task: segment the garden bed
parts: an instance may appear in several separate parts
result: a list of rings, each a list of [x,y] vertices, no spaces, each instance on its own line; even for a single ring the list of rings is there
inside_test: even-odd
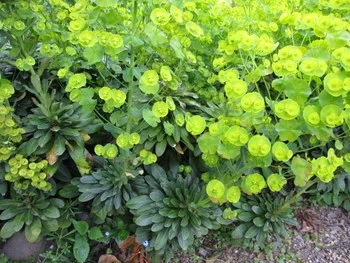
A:
[[[259,261],[347,261],[348,215],[343,211],[350,211],[350,6],[348,0],[276,0],[147,0],[15,0],[0,2],[0,241],[6,254],[14,246],[30,252],[37,251],[35,260],[53,263],[111,261],[116,255],[122,262],[139,263],[168,263],[179,255],[192,252],[190,257],[181,256],[182,261],[207,258],[213,261],[255,258]],[[312,209],[307,206],[328,208]]]

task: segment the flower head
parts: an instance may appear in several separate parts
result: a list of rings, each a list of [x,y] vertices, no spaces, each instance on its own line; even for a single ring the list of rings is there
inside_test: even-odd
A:
[[[242,184],[242,189],[245,193],[250,194],[258,194],[264,187],[265,189],[266,184],[265,180],[263,176],[257,173],[254,173],[244,177]]]
[[[252,137],[251,137],[248,143],[248,150],[251,155],[260,157],[265,156],[270,152],[271,148],[271,143],[268,138],[264,135],[256,135]]]
[[[217,199],[219,199],[224,196],[225,192],[225,188],[224,184],[220,181],[216,179],[210,180],[206,188],[206,193],[207,191],[208,196]]]
[[[269,188],[272,192],[276,192],[280,191],[287,182],[287,181],[284,176],[283,176],[279,174],[275,173],[276,174],[271,174],[267,179],[267,184]]]
[[[163,8],[156,8],[151,12],[151,16],[150,16],[153,23],[157,25],[165,25],[169,22],[170,18],[170,14]]]
[[[198,115],[196,115],[189,118],[186,123],[186,130],[189,132],[193,135],[198,135],[202,133],[205,130],[206,126],[206,122],[204,118]]]

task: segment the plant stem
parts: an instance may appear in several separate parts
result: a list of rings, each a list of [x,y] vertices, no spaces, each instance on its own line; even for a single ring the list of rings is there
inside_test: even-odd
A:
[[[304,193],[305,193],[307,189],[309,189],[312,185],[316,183],[316,179],[312,181],[308,181],[306,185],[298,190],[296,194],[289,199],[281,206],[277,209],[275,210],[274,214],[277,215],[281,212],[282,212],[286,209],[292,204],[296,202],[299,197]]]
[[[139,1],[135,0],[133,2],[133,6],[132,27],[132,31],[130,49],[131,56],[130,59],[130,66],[129,68],[133,71],[135,64],[135,52],[134,47],[132,42],[136,32],[137,26],[137,16],[138,2]],[[130,81],[129,84],[128,96],[127,107],[128,120],[126,128],[126,131],[129,133],[131,129],[131,125],[133,120],[133,115],[132,117],[131,111],[135,86],[133,73],[132,71],[132,76]]]

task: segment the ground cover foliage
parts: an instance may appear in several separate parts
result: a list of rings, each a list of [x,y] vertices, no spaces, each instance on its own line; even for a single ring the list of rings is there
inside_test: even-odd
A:
[[[287,225],[295,225],[293,207],[303,197],[319,204],[334,205],[350,209],[350,43],[349,2],[344,0],[324,1],[271,1],[267,0],[233,1],[202,0],[184,1],[49,0],[15,1],[0,2],[0,122],[1,238],[5,241],[17,232],[24,231],[27,241],[34,242],[42,238],[53,240],[54,249],[43,254],[50,262],[89,261],[104,253],[114,253],[113,247],[128,248],[134,262],[169,261],[176,250],[186,250],[193,245],[194,240],[224,225],[244,245],[260,249],[272,238],[280,238],[287,234]],[[92,247],[103,244],[103,252]]]

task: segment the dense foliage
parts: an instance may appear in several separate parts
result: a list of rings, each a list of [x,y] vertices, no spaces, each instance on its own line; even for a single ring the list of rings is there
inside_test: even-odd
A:
[[[291,207],[306,191],[310,200],[323,204],[341,205],[350,210],[350,37],[349,4],[347,0],[281,1],[260,0],[238,1],[213,0],[131,1],[103,0],[15,0],[0,2],[0,191],[4,197],[0,201],[2,226],[0,236],[5,240],[22,229],[30,242],[60,233],[59,244],[63,243],[62,233],[74,234],[76,241],[57,246],[57,253],[84,263],[94,242],[120,242],[131,231],[153,259],[180,248],[185,250],[192,245],[194,239],[223,224],[231,224],[234,237],[247,244],[251,241],[261,247],[265,240],[287,231],[286,224],[294,224]],[[87,212],[93,228],[76,219],[83,211]],[[130,223],[115,226],[116,219]]]

